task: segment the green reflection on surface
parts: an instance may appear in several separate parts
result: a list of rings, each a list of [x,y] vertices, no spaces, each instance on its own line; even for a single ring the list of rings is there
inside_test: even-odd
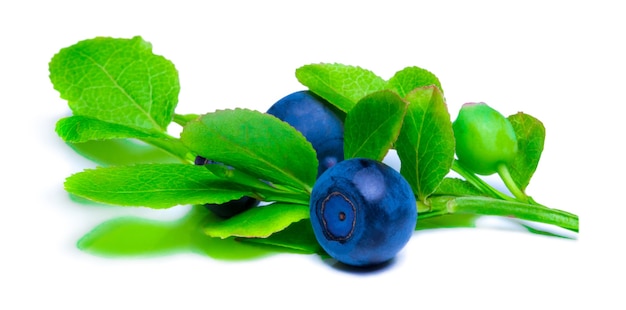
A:
[[[233,238],[222,239],[209,237],[203,233],[202,227],[212,221],[218,221],[218,218],[202,206],[194,206],[186,216],[176,221],[162,221],[133,217],[121,217],[104,222],[96,227],[80,239],[77,244],[78,249],[91,254],[110,257],[145,257],[160,256],[177,253],[190,252],[208,256],[216,259],[231,260],[238,260],[260,258],[276,252],[273,248],[253,244],[240,242]]]

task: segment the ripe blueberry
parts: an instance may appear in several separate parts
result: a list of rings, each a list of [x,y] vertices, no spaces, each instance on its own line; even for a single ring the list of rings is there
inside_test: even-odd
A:
[[[397,171],[383,163],[369,159],[353,158],[341,162],[330,168],[317,179],[312,191],[310,205],[310,217],[315,237],[324,250],[332,257],[345,264],[356,266],[368,266],[383,263],[393,258],[408,242],[415,228],[417,217],[416,200],[410,185]]]
[[[318,171],[318,176],[322,174],[325,170],[344,159],[343,148],[343,123],[339,117],[329,108],[329,103],[320,97],[309,91],[300,91],[289,94],[272,105],[266,112],[288,123],[301,133],[311,143],[317,154],[317,158],[319,162]]]
[[[243,212],[251,208],[259,205],[260,201],[254,198],[245,196],[238,199],[232,200],[221,204],[209,203],[203,205],[208,209],[220,217],[226,219]],[[194,164],[198,165],[213,164],[219,164],[200,156],[196,156]]]

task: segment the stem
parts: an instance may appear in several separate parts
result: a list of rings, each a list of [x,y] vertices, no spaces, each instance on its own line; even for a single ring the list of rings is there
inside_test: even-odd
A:
[[[173,121],[183,127],[190,121],[197,119],[200,116],[197,114],[174,114],[174,116]]]
[[[490,215],[509,217],[558,226],[575,232],[579,232],[579,219],[577,215],[565,211],[548,208],[544,206],[518,202],[505,201],[487,197],[465,197],[440,196],[429,198],[430,211],[423,214],[419,214],[420,218],[426,218],[449,214],[467,214]]]
[[[309,204],[309,193],[302,190],[294,189],[290,187],[281,186],[260,180],[244,172],[222,164],[216,163],[204,165],[205,167],[215,175],[223,179],[234,183],[243,185],[251,189],[255,195],[257,199],[265,201],[279,201],[303,204]]]
[[[454,160],[451,169],[456,172],[460,175],[467,181],[478,189],[494,198],[497,198],[508,201],[516,201],[513,198],[501,192],[494,188],[483,180],[467,170],[457,161],[459,160]]]
[[[530,202],[529,198],[517,185],[511,176],[509,170],[505,164],[500,164],[497,169],[498,174],[504,183],[511,193],[515,196],[518,201],[525,202]]]
[[[161,137],[157,138],[144,138],[141,140],[161,149],[179,158],[183,162],[193,162],[195,158],[191,154],[188,149],[184,146],[180,140],[176,138],[164,133]]]
[[[272,192],[268,191],[263,193],[259,192],[255,192],[258,196],[262,198],[261,200],[269,202],[272,201],[276,201],[301,204],[306,205],[310,203],[308,195],[302,193],[296,192]]]

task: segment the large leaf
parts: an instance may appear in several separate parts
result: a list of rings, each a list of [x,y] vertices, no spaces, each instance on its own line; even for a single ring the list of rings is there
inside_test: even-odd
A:
[[[181,163],[181,160],[169,153],[159,148],[137,140],[131,139],[111,139],[107,140],[95,140],[79,143],[67,143],[71,148],[79,154],[88,159],[96,163],[100,166],[130,165],[134,164],[157,163]]]
[[[309,218],[309,205],[275,203],[265,206],[253,208],[220,222],[205,226],[205,233],[212,237],[226,238],[231,237],[264,238],[272,234],[283,230],[293,223],[305,219]]]
[[[296,76],[299,81],[313,92],[322,97],[342,111],[347,112],[363,97],[373,92],[385,89],[386,81],[368,70],[358,67],[339,64],[322,63],[320,64],[311,64],[300,67],[296,71]]]
[[[523,190],[527,187],[533,174],[536,170],[543,150],[545,137],[545,128],[540,120],[522,112],[509,116],[508,118],[514,129],[518,142],[518,153],[513,162],[508,166],[511,176],[517,185]]]
[[[59,120],[56,125],[56,132],[64,141],[72,143],[80,143],[95,140],[101,140],[127,138],[159,138],[159,134],[142,131],[131,127],[103,121],[89,117],[79,116],[70,116]]]
[[[435,85],[443,92],[440,81],[434,74],[427,70],[417,67],[406,67],[400,71],[396,72],[393,77],[388,80],[387,87],[397,92],[402,97],[406,96],[410,92],[415,89],[421,87]]]
[[[366,158],[382,161],[386,154],[396,140],[399,134],[407,107],[407,103],[395,93],[388,90],[373,93],[361,99],[348,113],[345,121],[344,130],[344,138],[345,144],[344,148],[345,158],[353,158],[357,157]]]
[[[212,203],[222,203],[251,194],[248,190],[239,188],[236,184],[224,181],[214,175],[204,167],[185,164],[142,164],[131,166],[117,166],[84,170],[67,178],[64,188],[70,193],[94,201],[109,204],[124,206],[140,206],[154,208],[166,208],[178,205]]]
[[[177,70],[171,62],[163,57],[153,54],[151,44],[138,37],[130,39],[120,39],[100,37],[82,41],[74,45],[62,49],[54,56],[49,65],[50,77],[55,89],[59,91],[62,98],[66,99],[75,115],[84,116],[149,132],[153,131],[164,132],[172,119],[180,88]]]
[[[400,134],[396,143],[396,149],[401,162],[401,173],[412,187],[418,199],[423,200],[435,191],[449,171],[454,157],[454,139],[450,117],[442,94],[436,86],[428,86],[416,89],[408,94],[405,99],[409,101],[408,107]]]
[[[301,133],[288,124],[271,115],[255,111],[243,109],[235,110],[222,110],[207,114],[194,121],[190,121],[184,128],[181,137],[182,141],[193,152],[208,159],[228,165],[264,180],[279,183],[309,192],[316,178],[318,161],[314,149]]]

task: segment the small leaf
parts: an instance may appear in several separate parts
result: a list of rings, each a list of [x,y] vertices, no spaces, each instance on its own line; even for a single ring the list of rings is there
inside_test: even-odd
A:
[[[52,59],[49,65],[50,78],[55,88],[68,103],[74,114],[126,126],[144,131],[165,132],[168,125],[172,120],[180,89],[177,71],[172,63],[163,57],[153,54],[151,44],[138,37],[129,39],[99,38],[81,41],[74,45],[60,50]]]
[[[94,201],[109,204],[124,206],[140,206],[154,208],[166,208],[178,205],[213,203],[223,203],[250,194],[249,190],[241,189],[235,184],[221,180],[212,174],[204,167],[185,164],[142,164],[131,166],[119,166],[103,168],[89,169],[71,176],[65,181],[65,189],[70,193]]]
[[[181,140],[193,152],[208,159],[228,165],[261,179],[286,185],[303,190],[309,191],[316,179],[318,164],[315,151],[302,134],[288,124],[271,115],[255,111],[243,109],[223,110],[207,114],[196,120],[190,122],[182,129]]]
[[[409,104],[400,134],[396,143],[396,149],[401,162],[401,173],[407,180],[412,187],[419,200],[423,200],[435,191],[450,170],[454,157],[454,139],[450,117],[442,94],[436,86],[428,86],[416,89],[408,94],[405,99],[409,100]]]
[[[387,88],[394,90],[402,97],[405,97],[408,93],[417,88],[434,85],[443,93],[439,79],[434,74],[427,70],[417,67],[407,67],[400,71],[396,72],[394,76],[387,82]]]
[[[125,138],[158,138],[158,134],[154,133],[149,133],[122,125],[107,122],[92,118],[81,116],[71,116],[59,120],[56,125],[56,132],[64,141],[72,143],[80,143],[95,140],[101,140]]]
[[[514,129],[518,142],[518,153],[513,162],[508,167],[512,178],[521,190],[525,190],[529,183],[532,176],[536,170],[544,147],[545,133],[545,128],[539,120],[527,114],[521,112],[507,117]]]
[[[292,250],[299,253],[312,254],[323,254],[324,252],[314,235],[312,227],[309,219],[305,219],[293,223],[283,230],[272,234],[266,238],[239,238],[238,240],[245,242],[263,244]]]
[[[358,67],[339,64],[333,64],[324,63],[320,64],[311,64],[300,67],[296,71],[296,76],[299,81],[313,92],[322,97],[342,111],[347,112],[363,97],[373,92],[385,89],[386,81],[368,70]]]
[[[269,236],[288,227],[292,223],[305,219],[309,217],[309,205],[279,203],[274,203],[269,205],[253,208],[220,222],[205,226],[205,233],[212,237],[226,238],[231,237],[264,238]]]
[[[360,100],[350,111],[347,115],[345,122],[344,137],[345,144],[344,148],[345,158],[356,158],[354,157],[367,158],[382,161],[386,154],[396,140],[399,134],[407,107],[407,103],[395,93],[391,91],[386,90],[373,93]]]
[[[474,186],[470,183],[468,181],[456,178],[444,178],[433,194],[440,195],[463,196],[484,196],[484,194]]]

